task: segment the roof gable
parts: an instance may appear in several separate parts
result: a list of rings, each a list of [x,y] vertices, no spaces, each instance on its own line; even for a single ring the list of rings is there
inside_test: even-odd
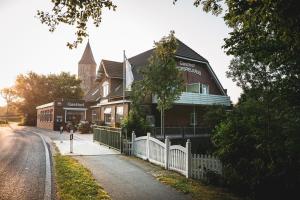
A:
[[[102,62],[101,63],[107,76],[110,78],[118,78],[122,79],[123,77],[123,63],[119,62],[112,61],[108,60],[102,60]]]

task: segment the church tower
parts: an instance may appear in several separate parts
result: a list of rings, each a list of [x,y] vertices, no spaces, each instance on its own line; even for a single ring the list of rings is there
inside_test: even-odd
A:
[[[78,78],[82,81],[81,83],[81,87],[85,95],[87,93],[92,87],[96,78],[96,63],[94,59],[92,51],[90,46],[89,41],[88,42],[85,49],[81,59],[78,64]]]

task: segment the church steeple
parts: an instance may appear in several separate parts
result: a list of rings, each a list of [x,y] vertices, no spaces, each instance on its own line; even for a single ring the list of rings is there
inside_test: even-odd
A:
[[[86,47],[80,60],[78,64],[78,78],[82,81],[81,83],[81,87],[84,93],[85,94],[89,93],[88,92],[92,87],[96,79],[96,65],[89,41],[88,40]]]
[[[85,50],[80,61],[79,60],[79,64],[96,64],[95,60],[94,59],[93,55],[89,41],[90,40],[88,40]]]

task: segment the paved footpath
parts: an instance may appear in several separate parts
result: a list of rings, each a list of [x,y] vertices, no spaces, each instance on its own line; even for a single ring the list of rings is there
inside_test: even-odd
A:
[[[99,183],[109,194],[113,200],[157,200],[161,199],[166,200],[180,200],[191,199],[190,196],[179,192],[169,186],[163,184],[158,181],[151,174],[127,157],[116,153],[116,151],[107,148],[102,145],[101,146],[97,143],[93,143],[92,139],[92,135],[85,135],[75,134],[74,138],[76,139],[77,143],[74,143],[74,149],[83,156],[72,155],[76,159],[91,171],[95,178]],[[64,140],[62,145],[59,141],[59,133],[54,131],[49,131],[37,129],[42,134],[51,138],[56,144],[61,152],[65,152],[68,136],[68,134],[64,134],[63,138]],[[75,145],[82,143],[88,144],[91,146],[83,145]]]
[[[79,160],[82,164],[91,170],[95,178],[114,200],[159,200],[161,199],[166,200],[178,200],[191,199],[190,196],[179,192],[172,188],[159,182],[149,173],[132,162],[122,155],[104,155],[100,156],[76,156],[75,158]]]

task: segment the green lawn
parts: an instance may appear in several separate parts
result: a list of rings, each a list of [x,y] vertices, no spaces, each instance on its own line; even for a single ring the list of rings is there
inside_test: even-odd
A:
[[[62,200],[97,200],[104,199],[109,200],[111,199],[108,194],[104,191],[102,187],[99,186],[93,177],[90,171],[84,167],[76,160],[68,156],[63,156],[59,154],[54,155],[55,163],[55,172],[57,185],[57,189],[58,197]]]

